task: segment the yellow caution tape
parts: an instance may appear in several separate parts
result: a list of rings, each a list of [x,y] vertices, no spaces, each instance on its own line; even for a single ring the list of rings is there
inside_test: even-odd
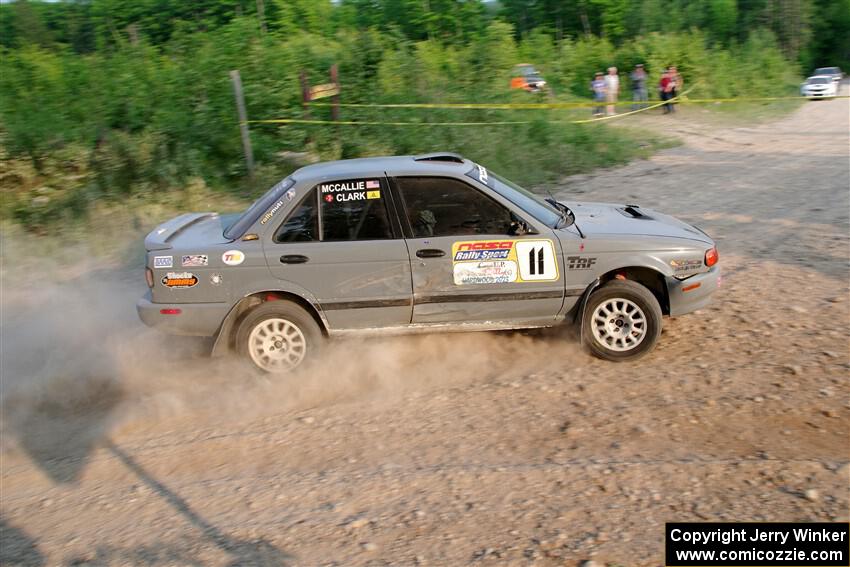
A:
[[[356,108],[439,109],[522,110],[557,109],[585,108],[597,106],[598,102],[580,102],[538,103],[397,103],[393,104],[349,103],[341,103],[337,105],[330,103],[308,103],[312,106],[323,107],[330,107],[334,106]],[[746,102],[761,102],[787,100],[808,100],[812,97],[796,96],[786,96],[782,97],[737,97],[694,99],[681,99],[678,103],[701,103]],[[622,100],[612,104],[619,106],[627,106],[642,103],[628,100]],[[838,95],[824,98],[837,99],[850,98],[850,95]]]
[[[345,121],[323,120],[301,119],[272,119],[268,120],[250,120],[245,123],[288,124],[316,124],[339,125],[380,125],[403,126],[471,126],[494,125],[517,125],[530,123],[530,121],[506,121],[484,122],[399,122],[373,121]]]
[[[268,120],[251,120],[246,123],[271,124],[305,124],[328,125],[378,125],[401,126],[480,126],[503,125],[519,125],[532,123],[532,121],[504,121],[482,122],[409,122],[365,121],[344,121],[301,119],[270,119]],[[649,106],[645,108],[626,113],[584,120],[562,121],[548,121],[553,123],[570,124],[579,124],[611,119],[639,113],[665,104],[677,102],[678,97]],[[605,102],[595,103],[595,106],[603,106]],[[685,96],[691,89],[680,95]]]
[[[298,119],[271,119],[267,120],[250,120],[245,123],[265,124],[343,125],[402,126],[487,126],[531,124],[531,120],[516,121],[454,122],[420,122],[404,121],[400,122],[382,121],[353,121]],[[406,104],[343,104],[339,106],[385,108],[456,108],[479,109],[548,109],[609,106],[605,101],[586,103],[538,103],[494,104],[423,104],[414,103]],[[693,99],[683,98],[698,85],[695,85],[686,91],[669,100],[656,102],[640,109],[618,114],[571,121],[547,121],[551,123],[566,124],[580,124],[605,121],[629,116],[657,108],[667,104],[698,103],[714,103],[748,101],[807,100],[807,97],[776,97]],[[330,103],[312,103],[318,106],[334,106]],[[613,104],[620,105],[638,104],[628,101]],[[847,94],[828,98],[850,98]]]

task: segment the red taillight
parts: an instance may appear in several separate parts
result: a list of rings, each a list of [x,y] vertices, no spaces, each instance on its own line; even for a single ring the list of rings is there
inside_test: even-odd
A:
[[[719,255],[715,246],[706,252],[705,257],[705,262],[706,266],[711,267],[715,265],[719,260]]]
[[[160,314],[165,315],[178,315],[182,313],[182,310],[178,308],[166,308],[160,310]]]
[[[146,282],[149,288],[153,288],[154,284],[153,273],[151,269],[146,267],[145,272],[145,276]]]

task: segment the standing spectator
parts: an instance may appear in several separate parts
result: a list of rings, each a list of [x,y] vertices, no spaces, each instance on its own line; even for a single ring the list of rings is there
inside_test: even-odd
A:
[[[593,115],[594,117],[603,115],[603,104],[606,99],[606,81],[604,80],[602,72],[597,72],[591,83],[591,88],[595,105],[593,109]]]
[[[605,77],[606,89],[607,111],[607,115],[611,116],[615,114],[615,107],[618,98],[620,87],[619,82],[619,78],[616,67],[608,67],[608,73]]]
[[[630,74],[633,96],[633,100],[632,111],[637,110],[640,108],[644,108],[648,99],[646,83],[647,77],[643,64],[636,64],[634,71]]]
[[[661,100],[665,101],[664,108],[664,115],[673,112],[672,104],[668,102],[672,97],[673,81],[668,67],[662,74],[659,84],[659,92]]]
[[[683,80],[681,75],[678,71],[676,66],[670,66],[670,75],[673,82],[672,94],[671,98],[675,99],[675,98],[679,96],[683,90]],[[678,102],[674,100],[673,104],[677,104]],[[675,106],[674,108],[671,104],[671,108],[675,111]]]

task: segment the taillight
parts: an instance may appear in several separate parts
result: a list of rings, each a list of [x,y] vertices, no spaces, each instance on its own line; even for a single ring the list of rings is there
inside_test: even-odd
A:
[[[715,246],[706,252],[704,261],[706,266],[711,267],[715,265],[719,260],[719,255]]]
[[[145,276],[146,282],[149,288],[153,288],[154,284],[153,273],[151,269],[146,267],[145,272]]]
[[[182,313],[182,310],[178,308],[162,308],[164,309],[160,309],[160,314],[165,315],[178,315]]]

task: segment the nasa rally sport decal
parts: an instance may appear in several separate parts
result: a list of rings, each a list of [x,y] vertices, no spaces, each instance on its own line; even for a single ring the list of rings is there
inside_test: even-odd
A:
[[[198,282],[198,278],[193,274],[189,272],[169,272],[161,279],[161,283],[166,287],[173,289],[178,289],[194,287]]]
[[[235,266],[239,265],[244,262],[245,258],[244,253],[239,250],[230,250],[222,253],[222,262],[227,265],[231,266]]]
[[[454,284],[461,285],[515,283],[523,283],[541,281],[554,281],[559,278],[553,243],[549,240],[490,240],[481,241],[455,242],[452,248],[453,270]]]

